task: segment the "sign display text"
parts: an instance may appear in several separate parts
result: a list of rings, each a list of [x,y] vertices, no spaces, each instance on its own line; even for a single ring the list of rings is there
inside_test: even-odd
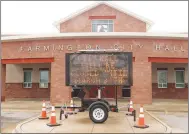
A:
[[[67,66],[69,69],[68,73],[69,77],[69,85],[130,85],[130,77],[131,69],[130,71],[132,61],[132,57],[125,52],[121,53],[87,53],[89,54],[81,53],[69,54],[69,58],[68,59],[69,65]]]

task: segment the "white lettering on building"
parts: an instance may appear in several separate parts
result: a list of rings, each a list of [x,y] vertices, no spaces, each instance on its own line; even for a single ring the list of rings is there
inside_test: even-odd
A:
[[[80,45],[77,45],[76,49],[79,50],[80,50]]]
[[[161,50],[161,45],[155,45],[155,50]]]
[[[49,51],[50,50],[50,46],[44,46],[44,51]]]
[[[130,49],[132,50],[133,49],[133,45],[131,43],[130,45]]]
[[[59,51],[63,51],[64,50],[64,46],[63,45],[59,45],[58,48]]]
[[[87,50],[92,48],[91,45],[86,45],[86,48]]]
[[[61,51],[63,52],[64,50],[73,51],[77,51],[83,49],[89,50],[90,49],[102,49],[102,46],[98,44],[99,45],[92,45],[95,47],[91,47],[93,46],[89,44],[85,45],[84,44],[82,45],[59,45],[54,44],[50,45],[40,45],[24,46],[26,45],[18,47],[18,52],[26,52],[24,51],[30,52],[34,51],[39,52],[45,51],[43,52],[52,51]],[[152,50],[156,51],[157,52],[161,51],[172,52],[184,52],[186,51],[183,46],[179,44],[180,45],[169,45],[162,43],[156,43],[156,42],[152,44]],[[146,46],[134,41],[133,40],[133,44],[117,44],[108,45],[108,48],[105,49],[117,49],[122,50],[126,49],[128,51],[137,51],[139,49],[144,49],[150,46]]]
[[[183,46],[179,45],[181,46],[173,45],[166,45],[162,43],[158,44],[154,43],[155,47],[154,47],[156,51],[166,51],[179,52],[184,52]]]
[[[19,48],[19,52],[23,51],[23,47],[22,46]]]
[[[53,46],[53,51],[57,50],[56,49],[54,43]]]
[[[167,51],[169,51],[169,48],[166,44],[165,49]]]
[[[177,51],[176,46],[173,46],[173,51]]]
[[[116,51],[118,49],[119,51],[119,46],[120,45],[116,44],[115,43],[114,48]]]
[[[32,47],[30,47],[32,46],[28,47],[28,51],[31,52],[32,51]]]
[[[67,45],[67,49],[68,51],[72,51],[72,45]]]
[[[96,50],[100,49],[99,45],[96,45]]]
[[[40,46],[36,46],[36,51],[39,51],[40,50]]]
[[[184,50],[182,46],[181,45],[181,50],[180,48],[181,52],[184,52]]]

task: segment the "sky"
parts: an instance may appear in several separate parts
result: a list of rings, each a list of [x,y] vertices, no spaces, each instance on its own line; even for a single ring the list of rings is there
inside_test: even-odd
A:
[[[75,12],[91,4],[95,3],[95,1],[1,1],[1,34],[46,34],[59,33],[58,29],[53,25],[54,22],[66,17]],[[177,33],[188,32],[188,1],[111,1],[111,3],[115,4],[128,10],[134,13],[144,17],[152,21],[154,24],[148,32],[158,32]]]

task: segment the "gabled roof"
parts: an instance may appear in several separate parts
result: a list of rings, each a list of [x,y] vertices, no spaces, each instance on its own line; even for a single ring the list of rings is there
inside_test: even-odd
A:
[[[60,21],[55,22],[54,24],[60,31],[60,24],[77,16],[98,6],[102,4],[104,4],[112,8],[117,9],[117,10],[133,17],[146,23],[147,24],[146,29],[148,30],[153,24],[153,22],[143,17],[136,14],[116,5],[106,1],[106,2],[104,1],[102,2],[97,2],[91,5],[86,7],[81,10],[74,13],[64,18],[59,20]]]

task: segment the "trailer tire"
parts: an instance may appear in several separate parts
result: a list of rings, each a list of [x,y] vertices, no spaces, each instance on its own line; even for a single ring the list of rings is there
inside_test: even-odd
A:
[[[95,123],[102,123],[106,121],[108,117],[108,112],[105,106],[98,104],[95,105],[91,107],[93,108],[90,108],[89,113],[90,119]]]

